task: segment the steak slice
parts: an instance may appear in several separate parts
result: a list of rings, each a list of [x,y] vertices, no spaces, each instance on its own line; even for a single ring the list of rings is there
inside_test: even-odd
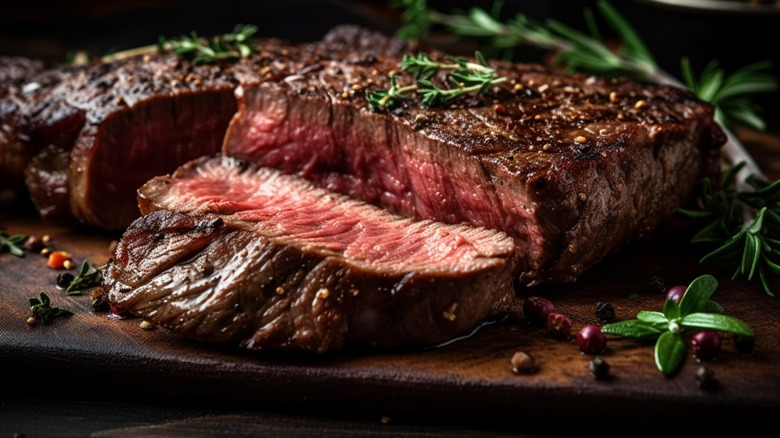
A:
[[[111,301],[153,323],[198,340],[235,343],[252,350],[290,349],[322,352],[346,346],[394,347],[438,344],[470,331],[487,317],[508,309],[513,301],[512,274],[513,240],[501,232],[464,225],[451,225],[396,216],[387,211],[311,185],[300,178],[224,157],[198,159],[183,166],[171,176],[153,178],[138,191],[144,216],[134,221],[120,240],[113,262],[106,271],[104,286]]]
[[[559,74],[535,65],[495,63],[498,74],[509,79],[493,87],[487,95],[473,95],[442,108],[420,108],[418,96],[399,100],[400,106],[378,113],[367,108],[366,92],[389,87],[389,73],[399,71],[399,58],[386,57],[359,64],[324,59],[319,67],[290,81],[241,86],[237,91],[240,107],[227,132],[222,153],[305,177],[321,187],[346,194],[408,216],[452,223],[465,222],[506,232],[516,240],[520,258],[519,279],[526,284],[574,281],[582,272],[629,241],[648,234],[690,198],[702,176],[717,174],[719,149],[726,139],[713,119],[713,108],[683,89],[592,76]],[[404,73],[397,77],[399,86],[411,84],[415,79]]]
[[[14,62],[0,69],[0,76],[5,76],[0,83],[0,188],[10,187],[18,190],[24,183],[24,172],[27,165],[41,148],[49,146],[60,147],[63,143],[71,145],[83,123],[83,118],[77,111],[62,104],[63,95],[69,92],[62,84],[79,70],[74,68],[64,68],[53,70],[42,70],[43,65],[34,61],[16,58]]]
[[[9,77],[6,93],[0,82],[0,186],[21,185],[23,178],[34,203],[43,217],[51,219],[75,218],[84,224],[106,229],[124,229],[138,214],[135,198],[137,188],[154,176],[169,173],[188,160],[219,152],[227,125],[237,108],[233,93],[238,84],[282,80],[317,66],[320,59],[342,58],[347,62],[361,62],[383,53],[399,56],[406,46],[403,42],[386,39],[379,34],[348,25],[334,28],[322,43],[295,45],[275,39],[257,40],[258,52],[238,62],[215,65],[196,65],[186,60],[178,60],[171,54],[153,53],[80,68],[54,68],[20,80],[21,73],[36,69],[35,62],[14,59],[0,68],[0,78]],[[364,54],[370,48],[374,55]]]

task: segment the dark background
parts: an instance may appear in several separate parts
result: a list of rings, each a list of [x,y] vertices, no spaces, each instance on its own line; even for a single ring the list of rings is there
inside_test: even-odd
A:
[[[0,18],[0,55],[20,55],[43,59],[51,63],[64,63],[73,52],[82,51],[94,56],[156,43],[159,36],[175,36],[195,31],[204,36],[228,32],[239,22],[259,25],[259,36],[271,36],[297,41],[317,40],[331,27],[340,23],[358,23],[392,34],[400,24],[400,11],[389,7],[385,0],[281,0],[273,1],[201,0],[121,1],[74,0],[66,2],[16,2],[4,5]],[[745,2],[722,0],[698,0],[705,6],[716,5],[716,9],[693,7],[673,7],[650,0],[613,0],[612,4],[622,11],[644,38],[663,69],[679,78],[679,63],[682,56],[690,57],[695,70],[699,73],[710,60],[717,59],[729,71],[756,61],[769,60],[774,62],[773,72],[780,75],[780,51],[776,46],[780,38],[780,7],[750,5]],[[582,30],[586,29],[581,10],[595,4],[594,0],[506,0],[502,15],[507,18],[520,11],[539,21],[552,18]],[[429,0],[430,5],[441,11],[478,5],[489,8],[493,1]],[[770,116],[780,114],[777,103],[779,94],[757,99]],[[517,51],[516,59],[523,61],[540,61],[540,52],[525,48]],[[610,29],[602,21],[601,28],[610,37]]]

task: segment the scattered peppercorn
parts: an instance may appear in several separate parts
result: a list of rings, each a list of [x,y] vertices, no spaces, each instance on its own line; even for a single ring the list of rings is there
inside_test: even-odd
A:
[[[609,372],[610,366],[602,357],[598,356],[589,361],[588,368],[591,374],[598,380],[604,380],[609,378]]]
[[[73,274],[66,272],[67,273],[60,274],[57,276],[56,283],[58,287],[64,289],[68,288],[75,278]]]
[[[66,269],[72,269],[74,266],[74,262],[73,264],[72,260],[68,259],[63,262],[63,268]]]
[[[45,247],[44,243],[40,237],[30,235],[26,240],[23,245],[28,251],[35,252],[39,252]]]
[[[602,322],[605,323],[614,321],[615,317],[615,311],[614,306],[607,302],[599,302],[596,307],[595,312],[596,317]]]
[[[715,375],[715,373],[711,368],[704,366],[699,366],[694,373],[694,377],[698,383],[700,388],[706,390],[714,390],[719,387],[719,383]]]
[[[535,372],[537,368],[536,362],[533,356],[521,351],[519,351],[514,353],[511,359],[512,371],[516,374],[527,374]]]
[[[536,296],[531,296],[526,299],[523,305],[523,312],[527,321],[533,325],[541,326],[546,324],[547,322],[548,315],[556,309],[554,305],[550,300]]]
[[[658,294],[663,293],[666,289],[663,279],[659,276],[651,276],[649,280],[647,288],[649,293]]]
[[[753,351],[755,343],[753,336],[734,335],[733,339],[735,348],[738,352],[743,353],[750,353]]]
[[[679,304],[683,296],[687,289],[687,287],[683,285],[678,285],[669,289],[664,300],[669,301],[673,301],[678,304]]]
[[[38,322],[37,318],[33,316],[30,316],[26,321],[27,324],[31,326],[35,326]]]
[[[109,309],[109,304],[105,297],[104,292],[100,289],[93,289],[90,294],[92,299],[91,304],[94,311],[105,311]]]
[[[602,332],[600,327],[593,325],[588,325],[581,330],[577,335],[577,343],[580,349],[583,353],[593,355],[602,353],[606,350],[607,344],[607,338]]]
[[[547,327],[549,332],[555,337],[564,339],[570,336],[571,330],[571,320],[567,316],[560,313],[553,313],[548,314],[547,323]]]
[[[691,344],[694,355],[699,361],[706,361],[715,359],[719,353],[721,348],[721,340],[720,336],[717,332],[710,330],[701,330],[693,335],[691,339]]]

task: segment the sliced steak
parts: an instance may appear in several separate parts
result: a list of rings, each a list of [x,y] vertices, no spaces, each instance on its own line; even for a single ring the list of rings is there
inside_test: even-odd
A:
[[[0,188],[7,187],[18,189],[23,186],[23,177],[26,166],[41,148],[52,145],[60,147],[62,143],[71,145],[83,123],[83,117],[75,110],[66,106],[61,100],[71,91],[63,83],[77,73],[78,69],[68,68],[39,71],[36,66],[43,66],[33,61],[24,62],[19,59],[14,68],[10,68],[2,73],[5,77],[0,90]]]
[[[290,349],[322,352],[346,346],[395,347],[437,344],[472,330],[488,316],[508,309],[514,298],[512,286],[513,240],[501,232],[464,225],[451,225],[396,216],[387,211],[310,185],[305,179],[218,156],[189,162],[170,177],[156,177],[139,190],[144,216],[134,221],[120,240],[113,262],[105,273],[105,287],[111,302],[158,325],[199,340],[237,343],[248,349]]]
[[[305,177],[321,187],[346,194],[408,216],[453,223],[465,222],[504,231],[516,240],[520,257],[520,280],[531,285],[546,281],[568,282],[626,242],[648,234],[687,200],[702,177],[717,172],[719,150],[725,136],[713,120],[713,108],[685,90],[593,76],[557,74],[535,65],[494,63],[499,75],[509,78],[485,95],[470,96],[443,108],[420,108],[418,96],[400,100],[400,106],[379,114],[368,109],[365,95],[372,90],[389,87],[389,73],[399,70],[399,58],[376,58],[363,63],[323,60],[320,67],[289,81],[243,86],[237,90],[240,108],[227,133],[222,153]],[[398,77],[399,87],[415,81],[406,73]]]
[[[373,57],[385,53],[398,56],[406,46],[402,43],[353,26],[340,26],[329,33],[326,43],[295,45],[273,39],[258,41],[259,51],[241,62],[199,66],[168,54],[153,53],[80,68],[56,68],[19,80],[20,72],[33,70],[33,63],[16,60],[6,68],[0,67],[0,77],[13,76],[16,82],[0,95],[0,186],[20,185],[23,173],[33,201],[43,216],[49,218],[75,218],[84,224],[107,229],[123,229],[138,215],[134,191],[152,177],[170,172],[183,163],[200,156],[219,152],[227,125],[236,110],[233,92],[238,84],[284,80],[318,67],[321,59],[342,59],[346,62],[373,62]],[[52,168],[53,164],[68,164],[63,168]],[[365,54],[370,47],[372,55]]]

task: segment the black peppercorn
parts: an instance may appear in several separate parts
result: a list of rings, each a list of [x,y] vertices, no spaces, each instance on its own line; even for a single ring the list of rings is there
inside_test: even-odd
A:
[[[598,380],[604,380],[609,378],[609,365],[602,357],[598,356],[589,362],[588,368],[591,374]]]
[[[73,274],[69,273],[64,273],[59,275],[58,274],[56,281],[57,286],[64,289],[68,288],[75,278]]]
[[[755,343],[753,336],[734,335],[733,339],[735,348],[738,352],[743,353],[750,353],[753,351]]]
[[[614,306],[607,302],[599,302],[596,307],[595,314],[598,319],[603,322],[612,322],[615,318],[615,311]]]
[[[662,278],[658,276],[653,276],[649,278],[648,287],[648,292],[655,294],[658,294],[666,292],[666,288],[664,282]]]
[[[715,372],[711,369],[705,366],[699,366],[694,373],[694,376],[699,385],[700,388],[706,390],[713,390],[718,388],[719,384],[715,376]]]

